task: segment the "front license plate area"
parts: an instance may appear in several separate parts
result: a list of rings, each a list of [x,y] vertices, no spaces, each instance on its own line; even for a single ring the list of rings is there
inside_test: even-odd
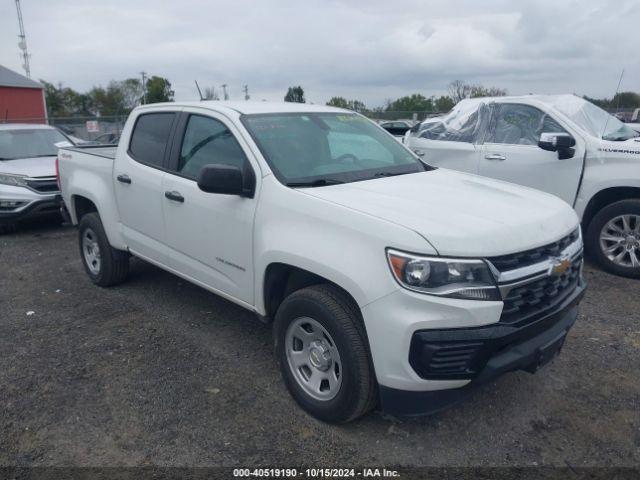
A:
[[[558,355],[564,343],[566,336],[566,332],[564,332],[557,337],[541,347],[536,352],[535,361],[527,368],[525,370],[533,373],[548,363],[557,355]]]

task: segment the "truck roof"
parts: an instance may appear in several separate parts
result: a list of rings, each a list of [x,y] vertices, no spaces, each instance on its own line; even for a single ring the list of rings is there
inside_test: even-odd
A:
[[[192,107],[207,108],[216,111],[234,111],[241,114],[275,113],[316,112],[329,112],[338,113],[350,112],[349,110],[328,106],[303,103],[285,102],[241,101],[190,101],[186,102],[175,102],[145,105],[137,108],[144,109],[162,106],[181,107]]]

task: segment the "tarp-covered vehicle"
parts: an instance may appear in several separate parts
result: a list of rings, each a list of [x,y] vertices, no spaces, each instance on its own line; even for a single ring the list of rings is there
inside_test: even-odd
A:
[[[572,95],[528,96],[467,99],[460,102],[445,116],[423,122],[407,132],[403,142],[429,164],[455,169],[529,186],[558,196],[574,207],[581,219],[588,251],[608,272],[640,278],[640,134],[610,114],[582,98]]]

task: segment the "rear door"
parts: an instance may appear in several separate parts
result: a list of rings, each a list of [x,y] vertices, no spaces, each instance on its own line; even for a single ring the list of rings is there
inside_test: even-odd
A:
[[[572,206],[575,200],[583,166],[583,161],[586,146],[584,140],[567,126],[535,106],[515,103],[501,103],[496,105],[480,158],[479,174],[485,176],[523,185],[557,195]],[[576,140],[575,152],[572,158],[559,161],[557,152],[544,151],[537,145],[541,133],[570,133]]]
[[[482,103],[475,102],[462,104],[441,120],[427,124],[426,128],[409,137],[408,142],[409,148],[427,163],[432,165],[475,174],[478,172],[478,163],[481,147],[482,136],[489,117],[488,106]]]
[[[131,251],[150,260],[166,264],[166,256],[162,183],[168,159],[172,133],[178,115],[176,111],[152,111],[141,113],[136,119],[131,133],[128,147],[123,155],[117,157],[114,171],[114,188],[122,225],[122,232]]]
[[[256,208],[257,192],[254,198],[202,192],[198,187],[197,178],[203,166],[211,164],[220,164],[237,166],[247,173],[258,171],[249,160],[250,151],[233,124],[225,117],[212,112],[186,109],[181,116],[171,157],[170,169],[163,180],[163,194],[165,226],[170,266],[176,271],[217,292],[250,305],[254,305],[253,290],[253,224]]]

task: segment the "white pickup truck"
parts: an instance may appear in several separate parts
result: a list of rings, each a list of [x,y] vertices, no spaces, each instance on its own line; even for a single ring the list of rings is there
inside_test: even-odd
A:
[[[574,208],[580,217],[585,239],[586,251],[608,272],[630,277],[640,277],[640,134],[605,111],[582,98],[572,95],[530,95],[518,97],[483,98],[463,100],[446,116],[424,122],[405,135],[404,144],[430,164],[507,181],[535,188],[556,195]]]
[[[323,421],[342,422],[357,418],[379,403],[389,413],[412,415],[432,412],[460,400],[475,386],[508,371],[522,369],[533,372],[558,352],[577,315],[577,307],[585,288],[582,278],[582,242],[576,212],[554,196],[519,186],[426,165],[380,127],[358,114],[336,108],[292,103],[202,102],[149,105],[135,109],[128,119],[118,147],[63,148],[59,153],[59,172],[64,200],[74,224],[79,224],[79,250],[88,276],[100,287],[125,281],[131,254],[152,263],[255,312],[263,321],[273,321],[276,354],[288,389],[303,408]]]

